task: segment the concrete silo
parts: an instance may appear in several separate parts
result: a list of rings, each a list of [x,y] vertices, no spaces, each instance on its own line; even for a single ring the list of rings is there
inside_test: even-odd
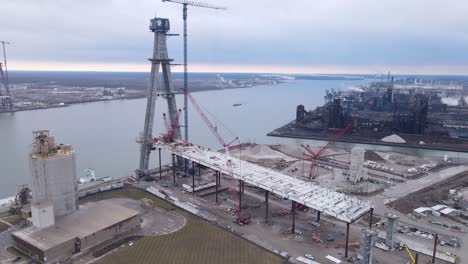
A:
[[[33,132],[34,140],[29,156],[30,176],[30,182],[32,194],[32,207],[40,207],[50,203],[53,208],[54,216],[60,216],[68,214],[78,209],[78,198],[77,191],[78,185],[77,178],[75,154],[74,150],[70,145],[56,144],[54,139],[47,130]],[[33,224],[35,218],[33,214]]]

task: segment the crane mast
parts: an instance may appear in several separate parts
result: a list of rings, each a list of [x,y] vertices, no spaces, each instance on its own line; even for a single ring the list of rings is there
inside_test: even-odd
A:
[[[221,10],[225,10],[227,8],[208,4],[200,2],[181,0],[162,0],[162,2],[170,2],[183,5],[183,31],[184,63],[184,88],[188,90],[188,60],[187,37],[187,9],[188,5],[198,7],[214,9]],[[186,94],[184,94],[184,137],[185,141],[189,141],[188,134],[188,99]]]

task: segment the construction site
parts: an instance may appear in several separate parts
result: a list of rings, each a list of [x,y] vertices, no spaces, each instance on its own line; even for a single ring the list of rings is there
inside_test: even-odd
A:
[[[302,138],[309,139],[329,140],[340,130],[350,124],[353,126],[339,140],[346,142],[445,150],[464,151],[468,150],[468,103],[467,105],[468,91],[462,84],[451,83],[447,84],[426,80],[425,82],[414,79],[412,83],[406,77],[396,80],[388,74],[387,81],[372,82],[361,87],[354,87],[340,91],[331,90],[326,92],[324,105],[308,111],[304,105],[298,105],[296,109],[296,119],[289,123],[269,133],[269,136]]]
[[[78,185],[75,149],[70,145],[57,143],[48,130],[35,130],[28,156],[30,172],[28,186],[22,186],[8,211],[0,214],[0,222],[8,226],[0,234],[0,263],[161,263],[346,263],[464,263],[468,260],[466,227],[468,223],[468,159],[449,157],[423,157],[392,151],[369,150],[361,147],[339,148],[334,145],[338,141],[458,150],[467,150],[466,131],[468,114],[462,88],[449,89],[451,96],[460,96],[460,105],[455,108],[443,107],[433,88],[412,89],[407,93],[389,77],[387,82],[372,83],[356,93],[327,92],[325,106],[307,112],[303,105],[298,106],[296,120],[271,134],[275,136],[325,139],[321,147],[304,144],[247,144],[237,137],[227,140],[209,118],[188,85],[187,64],[187,6],[222,10],[226,8],[182,0],[162,0],[182,5],[184,24],[184,87],[179,92],[174,88],[171,69],[174,65],[168,51],[167,39],[171,26],[169,18],[155,17],[150,20],[149,28],[154,38],[150,77],[146,95],[146,108],[142,132],[136,140],[139,145],[139,163],[133,175],[120,179]],[[189,140],[188,103],[200,117],[219,145],[215,149],[195,144]],[[160,135],[155,135],[156,103],[167,105],[167,112],[162,114],[165,131]],[[183,107],[179,109],[174,95],[183,92]],[[157,164],[151,163],[153,154],[157,154]],[[12,216],[19,220],[10,222]]]
[[[463,244],[463,232],[458,236],[451,233],[450,229],[436,230],[440,227],[429,222],[419,224],[412,214],[406,215],[389,207],[388,203],[401,199],[422,188],[429,187],[439,180],[465,177],[468,167],[447,157],[441,158],[422,158],[400,153],[371,151],[359,148],[345,149],[335,149],[331,146],[353,129],[353,123],[342,120],[335,128],[333,135],[323,147],[311,147],[307,145],[266,145],[244,144],[236,137],[230,141],[224,139],[187,87],[183,89],[184,95],[184,111],[177,109],[171,78],[170,63],[165,42],[170,20],[155,17],[149,26],[155,35],[150,84],[147,93],[147,105],[143,132],[137,141],[141,146],[139,166],[131,180],[137,186],[196,215],[214,223],[280,256],[286,261],[297,263],[340,263],[344,261],[359,263],[416,263],[420,262],[457,263],[464,253],[456,246],[441,250],[441,241],[460,241],[457,245]],[[220,151],[190,143],[188,136],[187,107],[189,101],[219,143]],[[166,132],[158,137],[152,134],[155,115],[155,104],[160,97],[167,102],[168,114],[163,115]],[[150,156],[153,151],[158,151],[159,168],[150,168]],[[161,161],[164,154],[171,154],[172,164],[163,167]],[[162,69],[163,85],[157,86],[160,67]],[[459,231],[465,223],[457,217]],[[427,103],[421,103],[423,113]],[[186,123],[181,125],[181,115]],[[185,133],[182,139],[182,126]]]

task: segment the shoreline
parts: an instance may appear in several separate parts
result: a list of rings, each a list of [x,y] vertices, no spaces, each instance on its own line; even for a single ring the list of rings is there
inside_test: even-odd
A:
[[[421,149],[439,151],[446,151],[460,153],[466,153],[467,151],[466,149],[458,148],[442,147],[423,145],[414,145],[402,143],[402,144],[387,142],[379,142],[365,141],[349,139],[343,137],[336,141],[337,142],[349,143],[356,144],[363,144],[381,146],[397,147],[406,148]],[[329,141],[329,139],[317,136],[302,136],[287,134],[280,135],[275,133],[275,131],[270,132],[266,135],[271,137],[288,138],[293,138],[311,140]]]
[[[37,107],[25,108],[6,110],[0,111],[0,114],[13,113],[17,112],[30,111],[42,110],[68,107],[73,105],[100,102],[110,101],[123,100],[130,100],[141,99],[146,98],[146,95],[136,96],[132,96],[120,98],[104,99],[96,99],[84,101],[77,102],[73,102],[62,105],[53,105],[45,107]],[[236,87],[217,89],[213,89],[207,88],[203,89],[198,89],[191,92],[192,93],[211,91],[231,90],[236,89],[245,89],[263,85],[268,86],[278,85],[284,82],[278,82],[275,84],[261,84],[244,87]],[[184,94],[180,92],[176,92],[175,95]]]

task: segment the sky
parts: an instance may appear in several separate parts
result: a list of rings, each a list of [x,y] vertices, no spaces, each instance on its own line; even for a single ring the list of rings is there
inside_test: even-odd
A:
[[[396,74],[443,74],[468,75],[468,1],[459,0],[293,0],[206,0],[206,2],[229,8],[224,11],[189,6],[188,14],[189,44],[189,71],[197,72],[324,73],[360,73],[379,74],[390,71]],[[169,18],[171,22],[172,32],[182,35],[168,39],[169,54],[178,64],[183,62],[182,21],[182,5],[156,0],[0,0],[0,40],[12,42],[7,46],[8,64],[10,70],[124,71],[150,71],[148,59],[152,52],[152,34],[148,28],[150,19],[155,16]],[[173,71],[181,71],[183,67],[175,67]]]

